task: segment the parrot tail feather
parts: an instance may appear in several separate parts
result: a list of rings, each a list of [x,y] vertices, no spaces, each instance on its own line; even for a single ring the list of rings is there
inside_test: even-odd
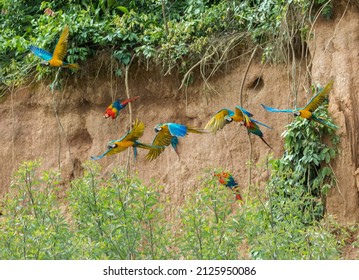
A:
[[[261,140],[272,150],[274,149],[265,141],[263,137],[260,137]]]
[[[320,118],[315,116],[312,113],[311,119],[321,124],[333,129],[337,129],[338,127],[335,125],[331,123],[327,122]]]
[[[164,146],[156,146],[148,144],[143,143],[136,141],[135,140],[135,144],[132,146],[137,147],[150,150],[155,149],[163,149],[166,147]]]
[[[203,133],[207,133],[209,132],[205,129],[196,128],[192,127],[187,127],[187,132],[195,133],[199,134]]]
[[[76,63],[71,64],[67,63],[66,64],[64,63],[63,67],[65,68],[80,69],[80,66]]]
[[[127,99],[122,102],[121,101],[121,105],[125,106],[126,105],[130,102],[131,102],[139,98],[141,96],[134,96],[134,97]]]

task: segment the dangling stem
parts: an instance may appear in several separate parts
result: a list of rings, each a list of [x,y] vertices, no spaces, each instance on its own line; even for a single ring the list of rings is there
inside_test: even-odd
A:
[[[248,178],[248,195],[250,195],[251,182],[252,170],[252,143],[250,138],[250,134],[248,132],[247,136],[248,135],[249,144],[250,148],[249,161]]]
[[[125,67],[125,88],[127,99],[131,98],[130,97],[130,91],[128,82],[129,70],[130,67],[134,58],[134,55],[132,55],[132,57],[129,63]],[[126,166],[126,175],[129,175],[130,173],[130,165],[131,151],[132,150],[128,149],[127,161]],[[129,119],[130,125],[130,130],[132,126],[132,111],[131,102],[128,103],[129,111],[129,115],[130,115]]]
[[[55,94],[54,94],[56,83],[57,85],[58,76],[61,70],[61,68],[60,67],[56,74],[54,81],[51,83],[50,88],[52,93],[53,99],[53,107],[55,114],[56,119],[60,130],[64,134],[66,141],[68,145],[68,150],[71,161],[73,166],[73,171],[75,167],[73,159],[72,160],[71,154],[70,145],[64,128],[62,124],[58,115],[55,98]],[[58,146],[58,166],[60,170],[61,164],[60,158],[61,150],[61,138],[59,133]]]
[[[243,93],[244,83],[246,79],[250,66],[253,60],[253,59],[258,47],[258,45],[256,45],[255,49],[253,51],[249,61],[246,68],[243,78],[241,82],[240,92],[239,96],[240,102],[240,106],[243,107]]]

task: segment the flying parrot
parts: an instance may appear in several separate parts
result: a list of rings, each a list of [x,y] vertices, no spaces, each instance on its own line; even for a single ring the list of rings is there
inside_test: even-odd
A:
[[[261,105],[264,109],[270,112],[281,112],[292,113],[296,116],[299,116],[306,119],[315,121],[330,128],[336,129],[338,127],[328,122],[327,122],[320,118],[315,116],[313,113],[323,102],[326,98],[331,90],[332,89],[333,81],[331,81],[320,91],[307,103],[305,107],[296,109],[280,109],[272,108],[262,104]]]
[[[91,156],[91,159],[96,160],[103,158],[104,156],[111,155],[125,151],[128,147],[133,147],[134,153],[134,157],[136,160],[137,154],[137,148],[151,149],[155,150],[157,148],[163,148],[161,147],[155,147],[151,145],[141,143],[137,141],[143,135],[145,127],[145,124],[136,120],[133,126],[132,130],[128,131],[126,135],[124,135],[121,139],[117,140],[113,140],[108,143],[108,150],[101,155],[99,156]]]
[[[210,120],[206,125],[205,129],[211,131],[209,132],[215,133],[219,130],[223,128],[225,125],[234,121],[239,123],[247,128],[248,133],[254,134],[260,137],[260,138],[268,147],[272,149],[270,145],[265,141],[263,137],[263,132],[259,128],[258,124],[270,129],[272,128],[262,123],[251,118],[253,115],[240,106],[235,106],[235,111],[225,108],[218,111]]]
[[[68,63],[64,61],[63,60],[65,56],[67,51],[68,43],[69,30],[68,26],[65,26],[55,47],[53,54],[45,50],[32,45],[30,45],[30,49],[34,54],[42,59],[43,59],[42,64],[47,65],[49,65],[55,67],[59,67],[79,69],[79,65],[75,63],[73,64]]]
[[[165,123],[163,124],[157,124],[154,129],[157,134],[156,135],[152,143],[153,147],[158,147],[162,146],[164,148],[155,148],[150,150],[146,157],[147,160],[152,160],[158,157],[162,153],[166,146],[171,145],[179,157],[179,154],[177,149],[178,141],[178,137],[185,137],[189,133],[204,133],[203,130],[187,126],[182,124],[172,123]]]
[[[236,199],[243,202],[242,196],[241,195],[239,191],[239,187],[237,183],[235,181],[232,175],[227,172],[224,171],[220,173],[215,173],[214,176],[218,177],[221,184],[229,188],[234,192]]]
[[[120,110],[124,108],[125,108],[128,103],[133,101],[139,98],[141,96],[136,96],[129,99],[123,100],[125,101],[120,102],[120,99],[118,99],[108,106],[104,114],[104,117],[107,118],[111,117],[113,119],[117,118],[118,115]]]

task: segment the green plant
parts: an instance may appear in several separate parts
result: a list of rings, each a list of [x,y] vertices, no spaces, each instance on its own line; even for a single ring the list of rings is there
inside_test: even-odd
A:
[[[76,248],[72,242],[71,233],[64,214],[61,209],[56,197],[58,189],[59,175],[56,171],[43,172],[40,178],[36,173],[40,163],[39,161],[30,161],[21,165],[19,169],[15,174],[11,183],[11,191],[4,199],[3,217],[1,223],[0,235],[1,259],[68,259],[76,254]]]
[[[240,206],[239,202],[235,200],[232,192],[226,188],[217,184],[212,178],[203,182],[203,186],[198,191],[188,194],[185,204],[180,210],[181,224],[180,238],[177,241],[177,246],[183,258],[188,259],[236,259],[243,258],[241,248],[244,235],[241,229],[243,223],[239,220],[234,219],[233,216]]]
[[[260,204],[254,201],[250,206],[259,211],[249,211],[245,213],[250,216],[246,219],[263,219],[264,223],[256,223],[248,232],[249,242],[252,246],[251,253],[254,258],[265,259],[330,259],[339,257],[338,246],[334,237],[330,232],[330,228],[323,226],[322,222],[325,206],[325,197],[330,187],[336,184],[335,177],[329,162],[336,157],[336,146],[339,140],[332,129],[301,118],[297,118],[287,126],[287,130],[283,134],[285,145],[285,150],[282,158],[269,160],[272,167],[271,177],[267,185],[267,201]],[[315,111],[316,115],[329,121],[326,109],[327,104],[323,104]],[[333,146],[324,143],[323,139],[329,137]]]
[[[108,180],[100,179],[99,165],[90,162],[85,165],[85,176],[74,181],[69,193],[70,211],[76,231],[77,238],[84,241],[81,258],[90,259],[160,259],[169,254],[166,249],[164,241],[167,233],[166,223],[162,222],[162,206],[159,202],[159,194],[143,185],[135,178],[128,178],[123,171],[114,171]]]

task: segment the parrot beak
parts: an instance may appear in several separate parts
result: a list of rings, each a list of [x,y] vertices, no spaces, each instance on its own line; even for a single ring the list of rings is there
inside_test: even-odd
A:
[[[108,145],[108,149],[113,149],[117,147],[117,144],[110,144],[112,145]]]
[[[155,126],[154,130],[157,134],[161,129],[162,131],[162,128],[158,126]]]
[[[233,120],[233,118],[227,116],[225,117],[226,123],[231,123]]]

